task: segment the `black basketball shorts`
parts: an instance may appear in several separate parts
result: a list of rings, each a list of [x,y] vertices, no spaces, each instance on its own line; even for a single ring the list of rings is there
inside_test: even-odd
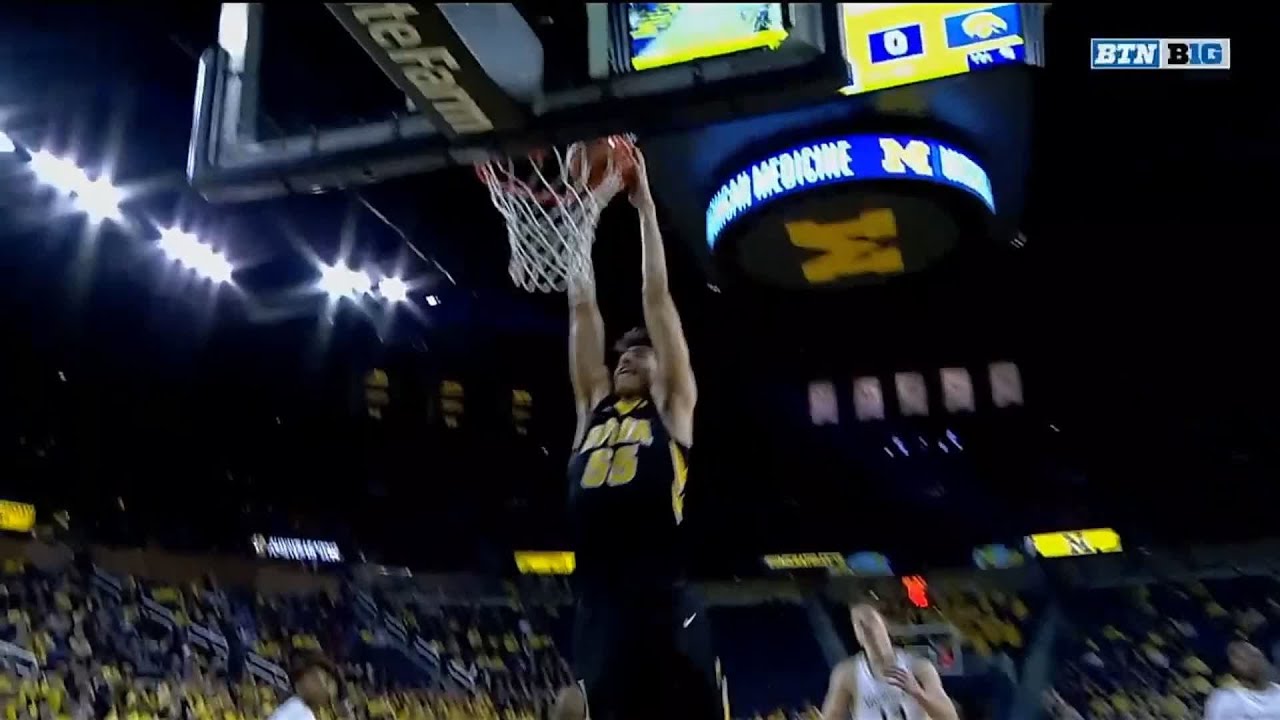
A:
[[[708,614],[693,589],[682,584],[645,587],[643,583],[625,584],[578,583],[574,633],[573,664],[586,698],[590,720],[647,720],[658,717],[674,720],[725,720],[724,712]]]

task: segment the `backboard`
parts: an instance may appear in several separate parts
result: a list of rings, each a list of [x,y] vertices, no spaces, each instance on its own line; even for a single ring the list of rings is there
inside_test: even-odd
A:
[[[820,4],[708,4],[688,13],[672,12],[678,5],[589,3],[544,13],[504,3],[334,3],[309,5],[223,4],[217,45],[202,55],[188,173],[194,185],[212,200],[242,200],[296,192],[314,192],[482,160],[492,151],[512,152],[620,132],[646,133],[707,123],[746,112],[753,114],[835,94],[848,77],[843,58],[832,43],[835,12]],[[264,118],[285,116],[271,128]]]
[[[201,56],[188,169],[192,184],[212,201],[244,201],[295,193],[320,192],[481,161],[489,156],[617,133],[634,133],[648,156],[655,192],[681,234],[708,257],[718,237],[715,202],[733,179],[760,166],[812,142],[840,142],[855,134],[870,148],[890,134],[908,154],[904,172],[875,175],[874,181],[957,179],[941,162],[957,153],[981,169],[984,180],[951,182],[952,189],[980,199],[995,219],[989,232],[1012,234],[1020,215],[1028,152],[1031,67],[1042,62],[1042,5],[1005,3],[871,4],[789,3],[716,4],[589,3],[562,8],[520,3],[377,3],[279,4],[224,3],[216,45]],[[864,159],[867,169],[891,159]]]

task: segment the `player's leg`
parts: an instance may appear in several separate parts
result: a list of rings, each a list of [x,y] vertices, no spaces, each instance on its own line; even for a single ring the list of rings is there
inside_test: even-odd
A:
[[[634,640],[637,630],[625,594],[610,587],[581,580],[575,584],[576,603],[574,622],[572,657],[575,675],[578,681],[575,689],[566,689],[566,712],[580,711],[593,720],[612,720],[628,704],[628,684],[634,680],[636,673],[633,663],[637,653]],[[569,715],[563,720],[580,720],[584,715]]]
[[[680,585],[673,589],[674,625],[673,629],[675,658],[672,663],[673,675],[673,695],[677,698],[679,717],[691,720],[727,720],[726,698],[722,692],[720,669],[713,645],[709,613],[694,587]]]

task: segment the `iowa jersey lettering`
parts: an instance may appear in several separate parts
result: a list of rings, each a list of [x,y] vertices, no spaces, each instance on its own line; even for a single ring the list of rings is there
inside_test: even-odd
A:
[[[622,488],[641,478],[640,484],[648,486],[656,481],[665,483],[669,476],[671,508],[676,524],[682,523],[687,472],[684,450],[669,435],[649,400],[606,402],[598,409],[577,453],[580,458],[585,456],[585,462],[579,462],[581,469],[577,482],[580,490],[605,492],[612,488]]]
[[[580,486],[585,489],[595,489],[607,484],[614,487],[628,484],[636,477],[639,449],[653,444],[651,420],[626,417],[621,419],[611,417],[603,423],[592,428],[586,435],[581,451],[590,453],[580,481]]]

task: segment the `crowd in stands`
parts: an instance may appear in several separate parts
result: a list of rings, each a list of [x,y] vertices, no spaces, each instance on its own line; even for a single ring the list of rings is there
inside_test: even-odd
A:
[[[535,598],[510,586],[481,598],[419,592],[384,592],[359,598],[333,578],[304,587],[220,586],[210,577],[164,582],[119,572],[109,575],[90,563],[64,562],[54,570],[9,556],[0,573],[0,720],[263,720],[288,696],[290,658],[317,651],[333,661],[343,688],[332,705],[319,713],[319,720],[540,720],[572,675],[560,648],[566,647],[572,622],[568,592]],[[1280,648],[1280,583],[1275,578],[1235,578],[1227,580],[1167,582],[1073,591],[1065,603],[1052,682],[1060,702],[1091,718],[1199,718],[1209,692],[1233,681],[1226,673],[1225,647],[1230,640],[1245,639],[1272,655]],[[815,720],[830,666],[810,623],[810,608],[793,597],[712,605],[713,630],[737,716],[745,720]],[[967,665],[1016,668],[1036,633],[1040,608],[1035,596],[970,584],[932,587],[926,604],[894,584],[881,585],[877,598],[891,625],[947,625],[957,630]],[[840,645],[854,648],[844,606],[827,604]],[[377,612],[361,612],[361,603],[376,605]]]
[[[1227,672],[1226,646],[1235,639],[1250,642],[1274,659],[1280,647],[1280,582],[1273,577],[1236,577],[1230,579],[1152,583],[1076,592],[1067,604],[1071,628],[1064,644],[1055,684],[1060,699],[1087,718],[1177,719],[1202,717],[1204,704],[1212,689],[1236,682]]]
[[[339,593],[265,594],[240,588],[223,592],[207,581],[181,586],[124,578],[118,599],[96,587],[92,574],[73,564],[51,573],[10,557],[0,573],[0,635],[6,653],[0,671],[0,704],[5,720],[171,720],[262,720],[288,695],[288,678],[262,671],[262,667],[287,668],[291,656],[318,651],[333,659],[343,688],[334,704],[319,714],[320,720],[532,720],[539,718],[570,674],[550,635],[535,631],[517,602],[498,608],[440,607],[404,615],[401,620],[429,643],[445,668],[453,660],[470,672],[464,685],[444,672],[432,673],[408,666],[403,652],[378,652],[388,645],[385,631],[361,620]],[[234,660],[235,652],[213,652],[191,629],[234,630],[249,662]]]

